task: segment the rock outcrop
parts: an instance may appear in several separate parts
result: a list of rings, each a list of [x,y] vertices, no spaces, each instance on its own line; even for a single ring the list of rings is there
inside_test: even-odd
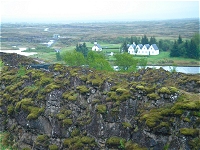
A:
[[[92,149],[96,150],[101,149],[151,149],[156,150],[165,149],[172,150],[179,149],[196,150],[200,149],[200,103],[199,94],[200,81],[198,75],[190,75],[179,73],[171,73],[161,69],[158,70],[149,68],[140,70],[136,73],[131,73],[101,72],[86,68],[72,67],[68,67],[58,64],[49,67],[49,70],[42,69],[38,69],[11,67],[7,66],[2,69],[0,80],[0,125],[0,131],[7,131],[7,143],[18,149],[50,150],[61,149]]]

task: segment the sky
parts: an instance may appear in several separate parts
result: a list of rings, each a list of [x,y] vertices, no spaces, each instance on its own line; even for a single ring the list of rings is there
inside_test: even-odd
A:
[[[103,21],[135,21],[158,20],[174,19],[191,18],[199,18],[199,1],[162,1],[164,0],[157,1],[145,0],[147,1],[139,0],[0,0],[0,6],[1,22],[86,22],[90,21],[94,22]]]

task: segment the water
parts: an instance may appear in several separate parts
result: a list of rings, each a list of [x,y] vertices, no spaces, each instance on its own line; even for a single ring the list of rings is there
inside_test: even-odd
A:
[[[22,52],[27,49],[25,48],[19,48],[19,50],[0,50],[0,52],[9,53],[16,53],[20,55],[28,56],[38,54],[35,52]]]
[[[194,66],[187,67],[183,66],[178,66],[176,67],[175,68],[176,72],[180,72],[188,74],[196,74],[200,73],[200,67],[196,66],[192,67]],[[173,68],[173,66],[148,66],[146,67],[158,69],[161,67],[166,70],[169,71],[171,71]]]

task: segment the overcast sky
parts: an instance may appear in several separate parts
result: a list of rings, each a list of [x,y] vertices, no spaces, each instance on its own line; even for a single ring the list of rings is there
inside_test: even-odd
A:
[[[33,22],[52,21],[59,21],[66,22],[73,21],[77,22],[82,21],[82,22],[93,21],[120,21],[151,20],[175,19],[188,18],[199,18],[199,1],[162,1],[164,0],[157,1],[153,1],[149,0],[145,1],[125,0],[1,0],[1,22],[11,22],[9,21],[18,22],[24,22],[29,21]]]

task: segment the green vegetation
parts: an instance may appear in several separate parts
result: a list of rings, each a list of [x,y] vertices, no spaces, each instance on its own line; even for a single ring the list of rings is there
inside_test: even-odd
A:
[[[35,144],[38,145],[40,145],[44,147],[48,147],[49,143],[49,137],[47,135],[43,134],[44,135],[39,135],[37,136]]]
[[[58,146],[54,144],[55,145],[49,145],[49,150],[59,150]]]
[[[180,131],[180,133],[186,136],[194,136],[194,137],[199,135],[199,130],[191,128],[181,128]]]
[[[100,105],[96,105],[98,106],[96,108],[98,112],[102,114],[106,113],[106,109],[107,111],[106,106],[107,105],[102,105],[104,104]]]

